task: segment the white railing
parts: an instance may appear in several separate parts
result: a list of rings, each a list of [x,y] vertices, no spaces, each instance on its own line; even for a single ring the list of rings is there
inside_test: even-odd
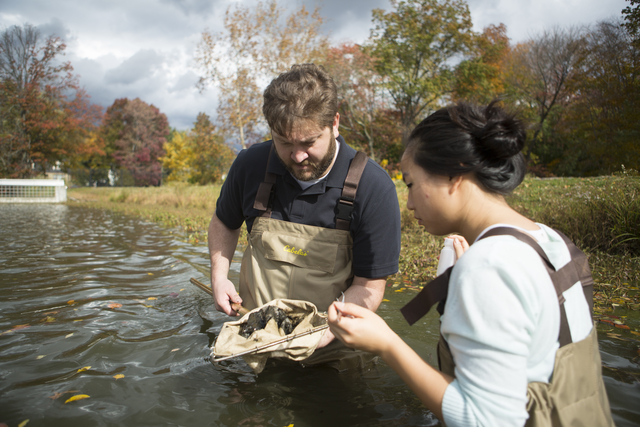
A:
[[[66,202],[67,198],[65,182],[59,179],[0,179],[0,203],[51,203]]]

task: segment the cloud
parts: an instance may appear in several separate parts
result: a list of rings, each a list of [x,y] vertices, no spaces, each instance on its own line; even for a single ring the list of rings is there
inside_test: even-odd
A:
[[[0,20],[3,28],[13,25],[32,24],[38,27],[44,36],[55,34],[63,38],[67,45],[66,55],[60,59],[70,61],[92,101],[106,108],[119,98],[139,98],[154,105],[167,115],[171,126],[181,130],[191,128],[199,112],[205,112],[215,120],[217,104],[217,89],[212,87],[202,94],[194,87],[199,75],[193,60],[196,47],[205,28],[215,32],[222,30],[225,13],[228,7],[256,5],[257,0],[114,0],[107,1],[45,0],[0,1]],[[628,3],[624,0],[539,0],[535,1],[489,0],[468,0],[475,31],[480,31],[489,24],[505,23],[512,42],[519,42],[553,25],[563,26],[592,23],[613,16],[620,16],[620,12]],[[371,11],[376,8],[392,11],[390,0],[278,0],[279,4],[291,10],[304,5],[311,12],[318,6],[324,19],[323,29],[335,44],[348,41],[362,44],[369,37],[372,26]]]
[[[142,79],[147,78],[157,69],[163,64],[163,57],[152,49],[144,49],[139,51],[115,68],[108,70],[105,74],[105,83],[110,84],[119,84],[130,85]]]
[[[37,26],[42,36],[47,37],[51,35],[59,37],[68,42],[69,38],[70,40],[69,30],[63,22],[59,18],[55,17],[48,22]]]

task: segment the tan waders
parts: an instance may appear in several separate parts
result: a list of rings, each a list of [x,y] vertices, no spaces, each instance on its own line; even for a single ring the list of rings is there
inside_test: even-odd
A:
[[[359,181],[368,159],[364,153],[358,152],[351,163],[338,204],[337,229],[331,229],[271,219],[271,198],[276,179],[275,175],[267,171],[256,197],[254,207],[264,213],[254,221],[243,258],[239,283],[239,293],[245,307],[251,310],[275,299],[305,300],[314,303],[319,311],[324,312],[351,284],[353,279],[352,264],[353,241],[349,229],[350,217]],[[365,353],[349,349],[336,339],[326,347],[317,350],[301,363],[308,365],[327,363],[340,370],[355,366],[361,366],[361,362],[372,359]]]
[[[556,354],[552,378],[549,383],[535,382],[528,384],[527,393],[528,400],[527,409],[529,417],[525,426],[614,426],[602,376],[601,361],[595,324],[588,337],[576,343],[571,342],[571,336],[564,306],[563,292],[573,286],[577,281],[581,282],[587,301],[592,309],[593,282],[586,257],[566,236],[558,232],[569,248],[572,260],[559,270],[555,269],[542,249],[531,236],[509,227],[498,227],[488,231],[482,238],[498,235],[510,235],[528,244],[540,255],[551,278],[557,293],[561,312],[559,337],[560,347]],[[428,312],[432,305],[438,303],[438,312],[443,315],[445,305],[451,268],[425,286],[418,296],[400,310],[411,325]],[[455,378],[455,364],[446,340],[441,335],[438,345],[438,360],[441,371]]]

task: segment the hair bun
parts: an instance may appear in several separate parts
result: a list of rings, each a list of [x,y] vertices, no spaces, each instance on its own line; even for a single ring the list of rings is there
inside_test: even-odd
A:
[[[484,126],[477,128],[473,133],[476,140],[476,146],[485,159],[500,160],[508,159],[516,155],[522,151],[526,140],[526,133],[523,124],[513,116],[505,114],[504,111],[496,107],[493,103],[485,108],[484,113],[485,115]]]

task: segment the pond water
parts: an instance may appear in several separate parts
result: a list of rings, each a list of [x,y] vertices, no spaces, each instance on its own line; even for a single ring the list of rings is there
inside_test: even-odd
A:
[[[140,220],[115,213],[64,205],[0,205],[0,422],[13,427],[29,419],[28,426],[277,426],[431,426],[440,424],[382,361],[364,372],[339,373],[327,368],[270,367],[256,376],[240,358],[214,365],[209,360],[210,348],[227,317],[215,311],[211,297],[188,282],[191,276],[208,284],[209,259],[206,246],[186,244],[177,233]],[[602,334],[601,343],[607,386],[617,426],[631,426],[640,423],[637,343]],[[438,321],[433,312],[412,327],[407,326],[398,311],[415,293],[390,287],[379,312],[424,359],[435,365]],[[239,253],[233,266],[237,281]],[[68,400],[79,395],[89,396],[78,400]]]

